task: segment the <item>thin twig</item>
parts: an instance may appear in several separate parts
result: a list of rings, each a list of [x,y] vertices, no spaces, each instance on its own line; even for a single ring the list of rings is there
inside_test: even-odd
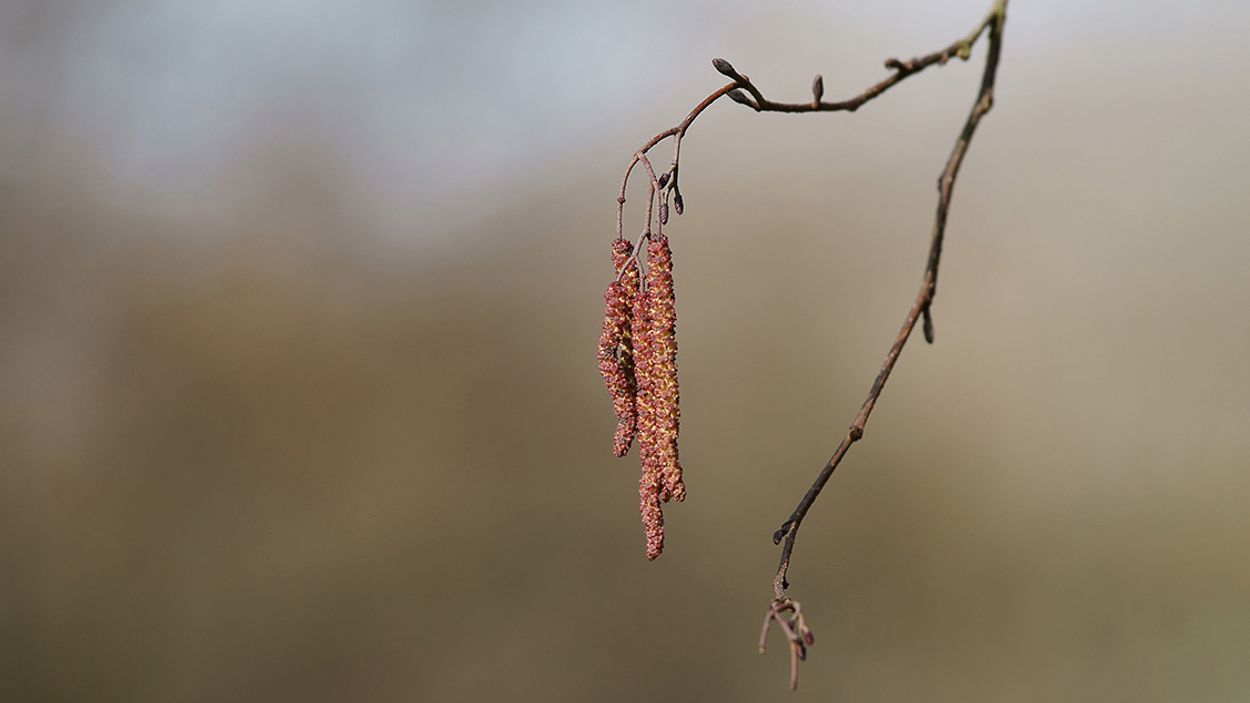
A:
[[[892,75],[872,86],[860,94],[846,100],[832,102],[816,101],[797,103],[784,103],[766,99],[747,77],[742,76],[739,84],[753,96],[757,110],[788,113],[854,111],[911,75],[918,73],[932,65],[943,65],[952,58],[968,59],[972,48],[986,29],[990,28],[999,15],[997,6],[965,37],[938,51],[904,61],[893,58],[884,61],[885,68],[895,71]]]
[[[908,313],[896,338],[891,346],[864,402],[845,436],[791,515],[774,535],[774,544],[784,541],[778,569],[773,583],[775,599],[784,599],[788,586],[787,575],[797,534],[803,519],[852,444],[862,438],[867,422],[903,348],[919,318],[928,314],[936,292],[937,277],[949,208],[955,182],[962,162],[974,133],[981,119],[992,107],[994,85],[1000,56],[1007,0],[998,0],[981,27],[989,29],[989,49],[978,95],[937,183],[939,194],[929,254],[920,290]],[[969,37],[974,40],[981,34],[979,30]]]
[[[823,488],[852,445],[862,438],[868,420],[898,359],[918,320],[923,317],[925,339],[932,344],[934,336],[930,310],[935,296],[939,265],[948,213],[956,179],[974,133],[982,118],[992,108],[994,85],[1001,52],[1002,38],[1006,15],[1006,0],[998,0],[983,26],[989,30],[989,46],[979,92],[937,183],[939,194],[929,253],[921,286],[897,336],[890,348],[866,398],[847,433],[791,515],[774,535],[774,543],[784,542],[773,583],[774,601],[771,612],[775,613],[776,603],[792,601],[786,594],[789,584],[787,577],[798,532],[803,520]],[[979,29],[971,38],[973,42],[981,34]],[[791,670],[794,677],[794,659],[792,650]],[[792,677],[792,688],[798,683]]]
[[[626,201],[625,195],[629,178],[633,169],[653,147],[668,137],[675,137],[680,140],[699,115],[718,99],[736,88],[738,83],[730,83],[713,92],[688,113],[686,117],[677,125],[658,133],[641,146],[634,154],[628,164],[622,179],[617,201],[617,225],[616,230],[617,238],[621,237],[623,222],[623,208]],[[680,151],[675,150],[674,159],[674,165]],[[650,194],[654,197],[654,191]],[[670,183],[668,187],[674,185]]]
[[[724,59],[716,59],[713,64],[721,71],[735,80],[712,92],[691,110],[681,122],[656,134],[645,142],[632,156],[625,169],[617,199],[617,238],[621,236],[623,224],[623,210],[627,185],[633,169],[652,148],[669,137],[675,137],[673,160],[669,170],[673,177],[664,187],[672,190],[676,185],[676,177],[682,139],[697,118],[716,101],[740,88],[750,93],[753,100],[747,104],[757,111],[790,113],[854,111],[910,76],[916,74],[933,65],[942,65],[955,56],[967,60],[973,47],[980,37],[1003,12],[1006,0],[998,0],[992,10],[967,36],[936,52],[904,61],[892,57],[884,62],[885,67],[894,73],[850,99],[831,102],[817,100],[803,103],[785,103],[766,99],[759,88],[747,76],[739,74]]]

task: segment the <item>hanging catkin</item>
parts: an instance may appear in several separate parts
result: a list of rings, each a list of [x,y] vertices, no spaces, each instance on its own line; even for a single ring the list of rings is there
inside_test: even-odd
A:
[[[612,261],[619,278],[610,283],[604,295],[605,307],[603,324],[598,351],[599,369],[612,400],[617,420],[613,451],[618,458],[627,454],[636,432],[636,390],[633,367],[634,363],[631,339],[631,322],[632,308],[639,293],[640,277],[636,261],[631,260],[632,246],[627,240],[617,239],[612,242]]]
[[[678,452],[678,437],[680,421],[675,310],[675,299],[672,270],[672,255],[667,236],[660,235],[652,237],[647,249],[648,353],[651,406],[650,410],[654,429],[654,459],[662,476],[660,499],[682,501],[686,494]]]
[[[685,500],[686,492],[677,450],[680,416],[676,355],[676,322],[671,250],[667,236],[652,232],[645,252],[647,268],[645,281],[629,241],[617,238],[612,244],[612,258],[617,277],[605,291],[605,314],[598,352],[600,373],[611,396],[618,421],[613,450],[618,457],[627,453],[632,441],[637,440],[640,461],[639,502],[648,559],[656,559],[664,548],[663,502]]]
[[[664,526],[660,495],[662,484],[662,471],[656,449],[656,425],[654,416],[652,346],[649,312],[651,308],[650,291],[642,290],[633,305],[632,330],[636,382],[637,436],[641,469],[639,484],[640,512],[645,534],[647,559],[652,560],[659,556],[663,549],[664,541]]]

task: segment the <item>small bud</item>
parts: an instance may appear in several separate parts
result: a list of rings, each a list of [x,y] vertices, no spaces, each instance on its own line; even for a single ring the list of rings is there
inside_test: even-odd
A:
[[[927,343],[934,344],[935,334],[934,326],[929,308],[926,307],[923,311],[923,331],[924,337]]]
[[[811,646],[814,645],[814,636],[811,630],[805,630],[802,636],[804,641],[807,646]]]
[[[663,189],[668,183],[670,179],[671,173],[669,172],[664,172],[658,179],[658,186]]]
[[[971,52],[971,44],[964,42],[966,43],[961,43],[957,49],[956,54],[959,58],[966,61],[970,58]]]
[[[727,94],[729,98],[738,103],[754,108],[755,106],[751,99],[742,91],[738,89],[734,89]]]
[[[682,215],[684,211],[684,201],[679,191],[675,191],[673,201],[675,211],[678,216]]]
[[[819,103],[823,96],[824,91],[823,84],[823,77],[819,74],[815,76],[812,85],[812,90],[814,101],[815,103]]]
[[[787,534],[789,528],[789,524],[788,522],[774,532],[772,538],[775,545],[780,544]]]
[[[668,224],[669,216],[669,208],[667,202],[662,202],[659,207],[659,220],[662,225]]]
[[[740,76],[731,64],[726,60],[722,58],[715,58],[711,61],[715,69],[722,74],[734,80],[739,80]]]

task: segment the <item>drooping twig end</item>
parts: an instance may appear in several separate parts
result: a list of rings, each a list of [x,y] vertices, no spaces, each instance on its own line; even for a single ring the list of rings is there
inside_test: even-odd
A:
[[[772,600],[766,613],[760,636],[759,650],[762,655],[765,651],[768,632],[774,622],[786,638],[790,656],[790,690],[797,690],[799,662],[806,661],[808,647],[814,645],[814,636],[805,621],[801,606],[798,602],[788,597],[783,597]]]

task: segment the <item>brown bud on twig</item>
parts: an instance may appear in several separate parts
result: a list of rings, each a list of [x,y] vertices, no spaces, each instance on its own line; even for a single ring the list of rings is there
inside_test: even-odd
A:
[[[715,58],[711,61],[715,69],[722,74],[736,81],[740,81],[742,78],[741,76],[728,61],[722,58]]]
[[[774,545],[780,544],[782,540],[786,537],[791,525],[791,523],[788,519],[782,526],[773,533],[772,538]]]
[[[818,74],[815,77],[812,84],[813,102],[815,104],[819,104],[823,97],[824,90],[823,85],[823,76]]]
[[[667,185],[669,181],[671,176],[671,172],[665,172],[659,176],[658,180],[658,184],[659,188],[663,188]]]
[[[682,215],[684,211],[684,201],[679,190],[674,185],[673,199],[673,203],[675,211],[678,216]]]
[[[620,278],[610,283],[605,293],[605,312],[598,352],[599,369],[612,400],[617,420],[613,451],[619,458],[627,453],[636,433],[636,411],[635,384],[631,343],[631,314],[640,283],[640,276],[636,262],[629,259],[633,247],[626,239],[615,239],[612,244],[612,258],[615,270],[621,273]]]
[[[757,107],[753,101],[740,89],[733,89],[726,95],[736,102],[757,109]]]
[[[922,326],[924,337],[927,343],[933,344],[935,339],[935,331],[930,310],[929,307],[925,307],[922,312],[923,326]]]

